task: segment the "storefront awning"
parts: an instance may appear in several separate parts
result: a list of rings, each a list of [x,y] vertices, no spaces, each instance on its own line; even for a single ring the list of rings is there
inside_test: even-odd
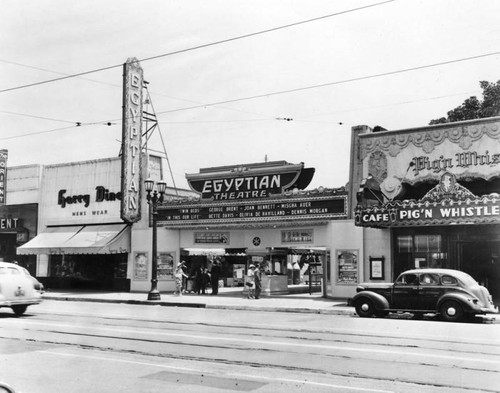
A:
[[[126,253],[130,252],[130,230],[128,225],[124,224],[108,224],[104,225],[98,225],[59,227],[48,228],[45,232],[41,233],[27,243],[17,248],[17,255],[59,254],[109,254]]]

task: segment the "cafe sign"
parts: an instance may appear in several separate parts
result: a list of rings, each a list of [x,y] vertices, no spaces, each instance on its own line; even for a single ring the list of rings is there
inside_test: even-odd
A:
[[[409,225],[441,225],[453,223],[461,224],[484,223],[500,223],[500,199],[496,198],[483,198],[473,201],[465,202],[458,202],[427,204],[407,202],[399,202],[387,204],[381,208],[376,208],[360,209],[355,212],[355,217],[356,225],[374,227],[402,226]]]

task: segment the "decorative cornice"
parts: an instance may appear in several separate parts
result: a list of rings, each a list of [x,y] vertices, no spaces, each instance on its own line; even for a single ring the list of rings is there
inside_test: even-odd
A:
[[[431,127],[407,131],[395,131],[378,133],[364,134],[360,135],[361,157],[362,159],[366,158],[369,154],[375,151],[382,151],[387,152],[390,156],[395,157],[405,148],[411,144],[417,147],[422,148],[425,153],[429,154],[439,145],[445,141],[449,141],[459,146],[464,150],[468,150],[472,145],[472,143],[486,136],[495,140],[500,141],[500,121],[496,120],[495,122],[481,123],[476,124],[462,123],[455,125],[452,122],[447,128],[441,127],[437,128]]]

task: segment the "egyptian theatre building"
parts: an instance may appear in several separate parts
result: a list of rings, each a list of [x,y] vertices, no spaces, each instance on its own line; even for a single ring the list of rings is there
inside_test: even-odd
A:
[[[400,272],[408,269],[429,267],[458,269],[466,272],[488,288],[497,302],[500,297],[500,117],[489,118],[395,131],[388,131],[379,127],[356,126],[352,130],[351,159],[351,202],[355,208],[354,216],[356,226],[363,228],[366,281],[393,281]]]
[[[188,277],[201,267],[207,267],[210,271],[214,262],[219,261],[221,268],[221,286],[243,286],[244,277],[250,264],[260,266],[263,271],[263,294],[268,295],[291,292],[301,285],[309,289],[313,286],[325,296],[336,297],[353,296],[358,281],[361,240],[361,228],[355,227],[353,221],[348,219],[348,195],[345,188],[328,188],[306,189],[314,176],[315,168],[306,168],[304,163],[294,164],[283,161],[275,161],[250,164],[203,168],[197,173],[185,174],[190,187],[196,194],[195,198],[168,198],[158,209],[159,239],[177,239],[177,249],[173,250],[177,259],[186,261]]]

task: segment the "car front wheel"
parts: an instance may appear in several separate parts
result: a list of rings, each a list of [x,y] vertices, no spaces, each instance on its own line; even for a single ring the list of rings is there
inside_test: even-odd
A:
[[[441,305],[440,309],[440,313],[444,320],[451,322],[457,322],[462,320],[464,315],[463,309],[459,303],[455,301],[446,301]]]
[[[15,305],[17,306],[12,306],[12,309],[14,313],[18,316],[20,316],[24,314],[27,309],[27,306],[25,305]]]
[[[375,314],[375,309],[373,303],[370,299],[366,298],[362,298],[357,301],[355,305],[355,309],[357,314],[361,317],[371,317]]]

